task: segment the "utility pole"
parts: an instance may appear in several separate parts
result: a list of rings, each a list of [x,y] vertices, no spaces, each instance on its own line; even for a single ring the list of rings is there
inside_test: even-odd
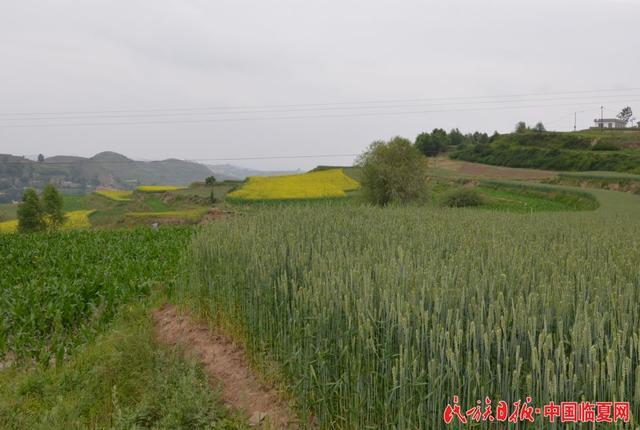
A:
[[[602,105],[601,108],[601,120],[600,127],[602,132],[604,132],[604,125],[603,118],[604,120],[603,113],[604,108]]]
[[[574,112],[574,132],[577,131],[577,112]]]

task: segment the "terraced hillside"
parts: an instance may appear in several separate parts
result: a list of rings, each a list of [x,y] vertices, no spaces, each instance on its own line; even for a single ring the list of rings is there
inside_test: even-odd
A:
[[[546,132],[535,132],[515,133],[497,136],[486,144],[466,145],[451,152],[451,158],[493,165],[561,171],[608,171],[640,173],[640,131],[617,132],[613,131],[589,131],[570,133]]]

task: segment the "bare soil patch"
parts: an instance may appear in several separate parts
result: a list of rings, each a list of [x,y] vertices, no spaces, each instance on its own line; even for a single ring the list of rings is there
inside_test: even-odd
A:
[[[261,383],[248,365],[243,349],[229,340],[224,334],[210,330],[207,324],[195,322],[187,315],[180,314],[174,305],[165,304],[153,314],[158,339],[163,343],[172,346],[181,346],[187,354],[200,361],[208,374],[211,385],[221,390],[223,401],[231,408],[247,415],[251,424],[259,428],[290,429],[300,428],[296,416],[276,390]]]
[[[202,224],[219,220],[227,219],[233,216],[233,212],[225,211],[219,208],[215,207],[208,212],[207,212],[199,223]]]
[[[430,160],[431,167],[451,171],[458,174],[476,177],[491,179],[524,180],[534,180],[549,179],[557,176],[557,172],[531,169],[505,167],[488,165],[457,160],[453,160],[443,157],[438,157]]]

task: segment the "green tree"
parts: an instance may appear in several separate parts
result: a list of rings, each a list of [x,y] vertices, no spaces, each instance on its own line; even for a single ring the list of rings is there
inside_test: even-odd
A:
[[[38,163],[43,163],[45,159],[43,154],[38,154],[37,159]]]
[[[449,137],[444,129],[434,129],[432,133],[422,133],[416,137],[415,145],[418,150],[427,156],[435,156],[446,151],[449,144]]]
[[[617,118],[625,122],[625,126],[630,121],[633,116],[633,112],[631,108],[632,107],[626,106],[628,107],[623,108],[619,114],[618,113]]]
[[[216,178],[214,176],[210,176],[205,179],[205,184],[208,186],[214,186],[216,182]]]
[[[464,141],[464,135],[456,128],[457,129],[452,129],[449,133],[449,141],[450,145],[457,146],[463,143]]]
[[[432,140],[437,148],[439,148],[439,152],[446,152],[447,148],[450,144],[449,136],[445,130],[437,128],[432,131],[431,136]]]
[[[535,125],[534,130],[534,131],[539,132],[544,132],[547,130],[542,122],[539,122]]]
[[[60,226],[64,223],[65,217],[63,211],[63,199],[61,195],[53,185],[49,184],[44,189],[42,197],[42,206],[46,223],[51,227],[56,228]]]
[[[425,132],[418,135],[415,140],[415,146],[420,152],[426,156],[433,156],[437,155],[438,151],[432,143],[430,133]]]
[[[369,147],[360,157],[358,163],[362,170],[362,178],[361,183],[363,196],[368,202],[379,205],[385,205],[392,202],[403,203],[423,200],[426,196],[427,174],[427,161],[420,152],[409,140],[400,137],[396,137],[388,142],[380,141],[373,142]]]
[[[482,133],[475,131],[471,137],[471,138],[474,144],[479,144],[481,145],[489,143],[489,137],[486,133]]]
[[[22,233],[41,231],[46,227],[43,216],[44,212],[41,203],[35,190],[31,189],[27,189],[23,195],[22,202],[17,209],[18,223],[18,231]]]
[[[525,133],[527,130],[528,132],[528,127],[525,122],[521,121],[516,124],[516,128],[515,129],[516,133]]]

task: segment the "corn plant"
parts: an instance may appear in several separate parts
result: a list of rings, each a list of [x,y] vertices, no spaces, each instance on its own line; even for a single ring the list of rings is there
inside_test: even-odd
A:
[[[112,231],[63,231],[47,234],[0,234],[0,361],[7,352],[19,359],[35,359],[48,364],[53,356],[62,360],[72,348],[91,339],[99,328],[109,322],[122,304],[146,296],[155,284],[171,284],[177,271],[180,256],[191,233],[191,229],[176,228],[154,231],[147,229]]]

